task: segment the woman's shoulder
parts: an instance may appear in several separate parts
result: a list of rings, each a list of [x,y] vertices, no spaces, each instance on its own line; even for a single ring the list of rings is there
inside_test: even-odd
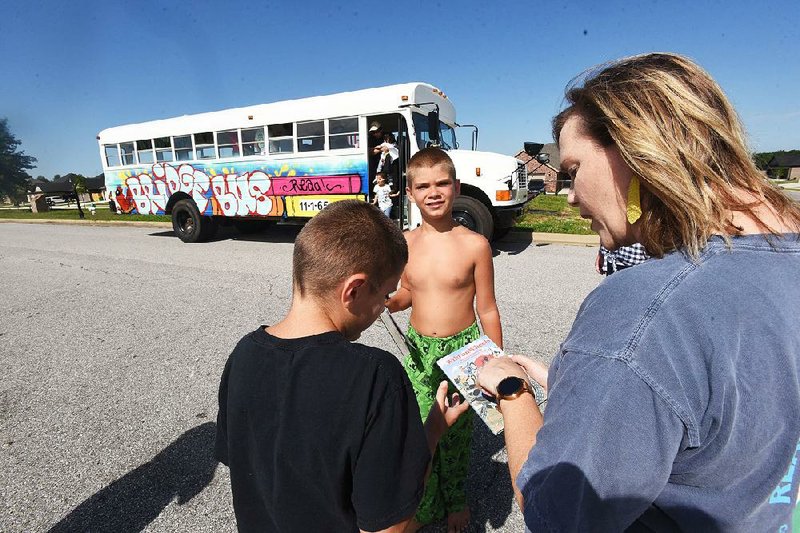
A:
[[[613,353],[623,350],[633,336],[642,334],[643,330],[664,306],[671,306],[681,299],[684,292],[684,284],[698,265],[678,252],[659,259],[651,259],[639,265],[624,269],[608,277],[588,295],[581,305],[570,333],[565,343],[571,345],[573,349],[579,349],[600,350]]]

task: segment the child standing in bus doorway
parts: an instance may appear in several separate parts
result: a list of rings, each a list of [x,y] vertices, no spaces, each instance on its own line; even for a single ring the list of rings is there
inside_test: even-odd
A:
[[[386,133],[384,137],[384,142],[377,147],[380,151],[380,160],[377,167],[377,172],[383,171],[385,175],[388,174],[393,177],[394,173],[392,170],[399,158],[399,151],[397,147],[396,140],[392,133]]]
[[[368,131],[368,140],[369,174],[370,178],[376,174],[378,165],[380,160],[381,151],[378,147],[384,142],[384,134],[382,126],[379,122],[375,121],[370,123]]]
[[[491,246],[483,236],[455,223],[452,217],[453,202],[460,189],[452,159],[439,148],[425,148],[410,159],[407,169],[407,193],[420,210],[422,217],[421,226],[405,234],[409,250],[409,261],[402,275],[399,290],[386,302],[390,313],[412,307],[408,334],[411,352],[403,364],[415,390],[423,419],[433,404],[438,383],[447,378],[435,362],[481,336],[476,314],[484,331],[498,346],[502,347],[502,329],[494,292],[494,275]],[[463,531],[469,523],[470,515],[465,492],[465,481],[468,471],[472,429],[472,411],[462,416],[443,438],[434,456],[431,476],[414,520],[409,526],[412,531],[447,514],[448,532]]]
[[[399,192],[392,193],[392,188],[386,181],[385,175],[379,172],[376,176],[377,183],[373,189],[374,197],[372,203],[378,206],[378,207],[387,217],[391,218],[392,200],[390,199],[399,196]]]

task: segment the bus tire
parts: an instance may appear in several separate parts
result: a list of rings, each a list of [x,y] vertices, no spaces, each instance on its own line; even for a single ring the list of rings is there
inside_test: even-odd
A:
[[[491,239],[494,229],[494,221],[491,213],[488,207],[479,200],[473,197],[461,195],[455,198],[453,205],[453,219],[459,224],[466,227],[471,230],[481,234],[487,239]]]
[[[189,243],[199,242],[208,237],[208,231],[212,225],[216,226],[210,217],[203,217],[200,213],[195,203],[192,199],[184,199],[176,203],[172,209],[172,221],[173,229],[177,237],[184,242]],[[208,225],[208,229],[204,227]]]

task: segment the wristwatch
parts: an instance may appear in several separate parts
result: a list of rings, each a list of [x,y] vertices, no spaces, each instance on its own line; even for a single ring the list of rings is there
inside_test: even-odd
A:
[[[496,397],[497,401],[504,400],[513,400],[525,393],[529,393],[535,397],[535,395],[532,389],[526,380],[515,376],[509,376],[500,381],[497,386],[497,393]]]

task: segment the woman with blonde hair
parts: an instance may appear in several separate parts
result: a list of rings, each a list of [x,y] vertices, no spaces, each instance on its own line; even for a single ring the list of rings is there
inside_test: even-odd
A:
[[[590,222],[607,249],[640,242],[654,259],[608,278],[587,297],[548,372],[524,356],[495,360],[480,374],[480,384],[497,398],[505,419],[505,435],[514,490],[530,530],[789,531],[800,484],[800,332],[795,324],[800,311],[800,208],[762,177],[752,162],[737,115],[717,83],[693,61],[675,54],[654,53],[617,60],[585,74],[566,91],[568,106],[553,121],[554,136],[560,147],[562,169],[572,176],[569,200]],[[549,386],[548,406],[543,418],[529,390],[525,373]]]

